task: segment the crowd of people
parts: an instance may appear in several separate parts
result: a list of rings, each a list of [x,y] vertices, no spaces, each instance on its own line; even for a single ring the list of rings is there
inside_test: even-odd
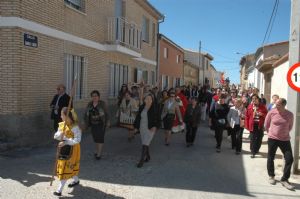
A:
[[[187,147],[193,146],[199,125],[207,122],[214,134],[216,142],[216,152],[220,153],[225,129],[231,142],[231,146],[237,156],[242,152],[243,134],[244,128],[249,131],[251,158],[255,158],[259,154],[265,130],[268,135],[268,154],[267,167],[270,183],[275,185],[274,159],[278,146],[284,155],[285,160],[284,173],[280,181],[287,189],[295,189],[288,181],[290,175],[293,158],[289,134],[293,125],[293,114],[285,108],[287,101],[277,95],[272,95],[272,100],[268,105],[266,100],[257,88],[250,88],[246,90],[242,90],[234,85],[228,85],[218,88],[211,88],[207,85],[201,87],[195,86],[182,86],[161,90],[159,84],[151,87],[143,82],[136,84],[123,84],[119,93],[117,102],[118,110],[115,116],[118,118],[118,126],[128,130],[128,141],[131,142],[137,134],[140,134],[142,146],[141,155],[136,167],[143,167],[144,163],[150,161],[150,145],[155,133],[162,128],[165,134],[164,141],[165,146],[170,146],[173,133],[185,133],[185,143]],[[80,126],[75,111],[66,112],[70,97],[65,93],[65,88],[62,84],[57,87],[58,92],[50,104],[52,111],[51,117],[54,121],[54,127],[56,131],[54,138],[59,140],[59,147],[72,146],[74,152],[69,156],[64,154],[60,155],[57,167],[57,175],[60,180],[60,186],[54,194],[60,196],[67,179],[73,178],[73,182],[68,186],[72,187],[79,184],[78,174],[79,170],[81,131],[90,128],[93,139],[96,144],[95,159],[100,161],[102,153],[106,128],[110,127],[110,116],[105,102],[100,99],[100,92],[96,90],[91,92],[91,100],[88,104],[84,116],[84,124]]]

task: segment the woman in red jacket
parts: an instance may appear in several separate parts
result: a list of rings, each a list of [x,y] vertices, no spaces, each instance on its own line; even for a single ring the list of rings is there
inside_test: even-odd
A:
[[[267,114],[267,110],[265,106],[264,105],[260,103],[260,100],[258,95],[254,94],[251,98],[252,102],[251,103],[248,107],[246,111],[245,120],[245,128],[249,130],[250,132],[250,142],[251,158],[254,158],[257,153],[258,153],[262,143],[262,141],[264,134],[264,129],[263,129],[265,118]]]

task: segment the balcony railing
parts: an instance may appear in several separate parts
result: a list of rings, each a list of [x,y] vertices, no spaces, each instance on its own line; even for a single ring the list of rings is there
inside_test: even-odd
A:
[[[140,51],[141,47],[141,39],[142,33],[141,29],[138,28],[136,24],[127,22],[124,18],[118,17],[112,17],[108,18],[108,42],[114,44],[120,44],[128,48],[132,49],[136,51]]]

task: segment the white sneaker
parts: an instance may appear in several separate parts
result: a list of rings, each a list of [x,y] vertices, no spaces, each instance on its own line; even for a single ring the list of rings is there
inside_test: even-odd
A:
[[[275,180],[274,176],[270,176],[269,178],[269,182],[271,185],[275,185],[276,184],[276,180]]]
[[[289,190],[293,190],[296,188],[292,185],[286,180],[287,181],[280,181],[283,186]]]

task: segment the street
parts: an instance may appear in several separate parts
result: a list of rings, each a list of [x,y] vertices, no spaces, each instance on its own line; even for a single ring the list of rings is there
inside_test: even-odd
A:
[[[98,161],[93,159],[93,144],[91,134],[84,135],[81,143],[82,151],[80,178],[80,185],[72,189],[65,187],[62,198],[160,198],[240,198],[299,198],[299,191],[300,187],[299,180],[292,176],[290,180],[296,187],[296,191],[288,191],[279,183],[272,185],[268,184],[268,177],[266,169],[266,142],[263,142],[262,153],[254,159],[250,159],[248,133],[244,133],[244,142],[242,155],[235,155],[225,134],[221,154],[215,152],[215,144],[213,133],[203,123],[198,132],[194,146],[187,148],[184,143],[184,134],[173,134],[170,146],[166,147],[163,143],[163,133],[161,129],[156,135],[150,148],[151,158],[150,163],[145,163],[143,168],[139,169],[134,166],[140,156],[140,139],[138,135],[131,143],[127,142],[127,133],[124,129],[112,128],[106,133],[106,141],[103,158]],[[56,198],[51,194],[57,188],[58,180],[54,181],[53,186],[49,186],[55,155],[55,146],[36,149],[23,149],[18,151],[8,152],[0,156],[0,198]],[[280,179],[278,174],[275,179]],[[281,170],[277,168],[277,173]]]

